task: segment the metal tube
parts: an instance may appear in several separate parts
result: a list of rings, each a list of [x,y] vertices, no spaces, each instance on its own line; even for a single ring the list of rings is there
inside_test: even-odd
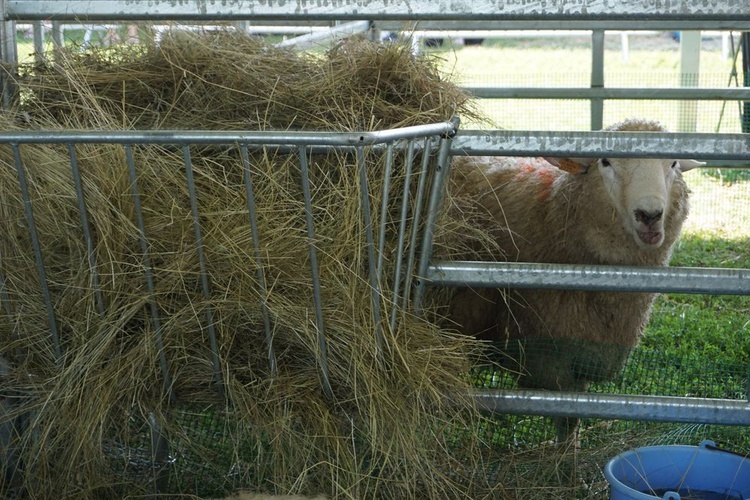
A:
[[[401,139],[418,138],[429,136],[436,136],[453,131],[452,122],[441,122],[434,124],[412,126],[381,131],[354,133],[343,132],[255,131],[238,132],[232,131],[196,131],[174,130],[125,131],[83,130],[47,130],[0,132],[0,143],[66,144],[70,143],[147,144],[221,144],[228,145],[241,143],[250,146],[267,147],[271,145],[303,146],[364,146],[390,142]]]
[[[563,88],[547,87],[462,87],[476,98],[517,99],[583,99],[658,100],[742,100],[750,98],[750,89],[741,87],[694,87],[688,86],[676,88],[671,87],[661,88],[595,87],[567,87]]]
[[[414,159],[414,152],[415,144],[413,139],[408,142],[404,168],[404,183],[403,187],[396,255],[393,286],[393,302],[394,306],[391,311],[390,328],[392,332],[396,332],[396,322],[402,282],[402,271],[406,241],[407,223],[409,219],[409,208],[410,190]],[[410,280],[407,277],[404,284],[404,288],[408,288]]]
[[[429,138],[424,138],[423,156],[416,196],[416,203],[414,211],[411,215],[411,227],[410,242],[408,251],[405,278],[406,283],[402,300],[402,309],[408,309],[411,292],[411,284],[413,279],[417,248],[420,229],[422,211],[422,207],[424,203],[427,181],[430,173],[429,165],[431,152],[431,143]]]
[[[378,284],[383,282],[383,269],[385,258],[386,228],[390,219],[388,215],[389,209],[390,190],[394,156],[394,146],[391,142],[387,147],[383,178],[383,191],[381,197],[380,221],[378,235],[378,242],[376,274]]]
[[[438,155],[435,164],[435,174],[430,192],[425,225],[422,237],[422,241],[417,272],[417,280],[413,308],[418,313],[421,309],[421,301],[425,286],[424,277],[427,272],[427,268],[432,255],[432,245],[437,219],[440,212],[440,207],[443,200],[445,180],[450,177],[451,163],[448,153],[450,149],[451,137],[445,137],[441,139]]]
[[[595,89],[604,87],[604,30],[592,30],[592,66],[591,81],[590,88]],[[603,128],[603,99],[594,97],[590,99],[590,126],[591,130],[599,130]]]
[[[581,132],[548,132],[496,130],[492,131],[459,131],[453,139],[451,155],[486,156],[542,156],[599,157],[605,150],[608,157],[698,159],[702,160],[721,159],[747,160],[750,156],[750,141],[747,134],[660,133],[652,132],[619,132],[603,131]]]
[[[196,189],[189,145],[183,145],[183,157],[186,175],[186,179],[190,200],[197,254],[199,262],[201,286],[204,300],[206,301],[205,308],[206,323],[213,360],[214,381],[217,385],[220,395],[223,395],[223,379],[222,375],[213,315],[213,309],[210,302],[211,298],[211,289],[205,257],[200,221],[200,214],[198,209]]]
[[[104,301],[100,284],[93,239],[89,222],[80,172],[77,160],[76,150],[74,144],[68,144],[68,150],[73,179],[76,192],[79,215],[84,236],[94,295],[97,311],[100,316],[104,316],[105,312]]]
[[[298,150],[301,173],[301,179],[306,215],[307,234],[308,238],[312,280],[314,305],[316,317],[316,324],[318,343],[318,359],[320,366],[323,390],[328,399],[333,399],[333,392],[330,382],[327,353],[327,345],[322,308],[321,286],[318,265],[314,224],[312,214],[312,204],[310,188],[309,170],[306,147],[302,146]]]
[[[145,276],[148,293],[148,300],[153,328],[162,372],[164,390],[171,402],[175,402],[164,346],[160,315],[155,296],[155,289],[154,274],[149,253],[149,246],[145,228],[133,152],[132,145],[125,145],[124,149],[133,198],[134,210],[138,229]]]
[[[46,61],[45,54],[45,24],[41,21],[36,21],[32,23],[34,52],[35,64],[40,65]]]
[[[662,267],[614,266],[504,262],[438,261],[428,266],[425,281],[432,285],[550,289],[586,290],[614,292],[641,292],[750,295],[750,269]]]
[[[743,0],[727,0],[720,2],[685,1],[675,2],[645,2],[638,0],[623,0],[616,2],[569,0],[558,0],[545,9],[536,3],[489,0],[455,0],[451,2],[437,2],[430,0],[381,0],[364,2],[351,0],[342,1],[322,0],[315,2],[261,2],[245,0],[224,0],[220,2],[159,0],[133,0],[126,2],[113,2],[109,0],[68,0],[61,6],[59,0],[6,0],[9,18],[23,20],[46,19],[75,21],[120,20],[238,20],[251,19],[258,21],[294,18],[307,21],[390,20],[410,21],[451,20],[515,21],[519,27],[523,21],[631,21],[674,21],[687,17],[712,25],[723,22],[747,22],[750,18],[750,6]]]
[[[259,233],[250,165],[247,147],[243,145],[240,148],[240,152],[243,166],[247,208],[250,228],[253,244],[254,256],[256,260],[256,277],[258,281],[258,291],[260,299],[260,306],[266,338],[266,346],[270,373],[274,376],[277,372],[277,363],[273,343],[273,333],[271,325],[268,307],[267,285],[263,268],[263,262],[261,252],[260,237]]]
[[[495,389],[477,391],[471,394],[480,409],[485,411],[523,415],[535,414],[545,416],[580,417],[668,422],[676,422],[750,426],[750,405],[749,401],[712,398],[700,398],[589,393],[521,390],[500,390]]]
[[[381,320],[381,289],[377,274],[374,234],[373,229],[369,188],[363,147],[358,147],[356,157],[360,183],[362,216],[365,228],[366,245],[368,265],[368,272],[372,306],[373,308],[373,320],[375,324],[375,335],[378,352],[382,355],[384,351],[384,341]]]
[[[38,270],[41,290],[47,313],[48,322],[55,356],[57,361],[61,361],[62,355],[58,328],[50,292],[40,243],[36,226],[24,167],[22,161],[18,144],[12,144],[15,165],[24,204],[25,214],[34,252]]]

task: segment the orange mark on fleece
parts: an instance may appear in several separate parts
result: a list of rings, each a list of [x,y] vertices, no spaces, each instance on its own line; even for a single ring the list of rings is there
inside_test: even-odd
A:
[[[539,186],[538,198],[542,201],[547,200],[550,196],[553,182],[559,175],[559,170],[540,158],[534,159],[529,158],[520,160],[518,167],[520,169],[515,177],[518,180],[533,179],[535,183]]]

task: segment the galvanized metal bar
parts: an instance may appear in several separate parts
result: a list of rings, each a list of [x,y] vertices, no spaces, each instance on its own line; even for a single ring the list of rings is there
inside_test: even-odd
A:
[[[415,267],[416,257],[422,212],[422,208],[426,195],[426,189],[428,177],[430,177],[430,169],[431,143],[428,137],[424,141],[422,162],[416,196],[416,203],[414,211],[411,215],[411,228],[410,241],[407,259],[405,277],[406,284],[402,301],[402,307],[404,310],[408,309],[412,289],[411,285]]]
[[[367,177],[367,169],[363,147],[357,147],[356,159],[360,183],[362,216],[365,230],[366,246],[368,265],[368,277],[370,288],[373,318],[375,325],[375,333],[376,343],[379,353],[384,353],[384,342],[381,319],[381,301],[382,297],[380,284],[377,274],[375,244],[370,200],[369,185]]]
[[[404,167],[404,178],[398,235],[398,239],[396,252],[395,269],[393,279],[393,304],[398,305],[401,297],[402,281],[405,282],[403,287],[407,290],[410,285],[410,279],[402,279],[407,228],[407,224],[410,219],[409,209],[410,189],[413,173],[415,144],[414,140],[409,140],[408,142]],[[395,333],[398,308],[394,306],[391,310],[390,325],[390,331]]]
[[[3,263],[4,260],[2,250],[0,247],[0,303],[5,311],[6,315],[10,318],[13,312],[11,308],[11,303],[7,292],[6,285],[6,279],[5,274],[3,271],[4,266]]]
[[[501,19],[491,21],[467,19],[453,20],[422,20],[418,23],[419,31],[433,33],[437,31],[443,32],[445,37],[449,37],[451,32],[464,31],[540,31],[589,31],[595,29],[618,32],[625,31],[670,31],[693,30],[727,30],[742,31],[747,29],[748,24],[746,20],[738,19],[715,19],[711,20],[694,18],[691,14],[687,14],[679,19],[643,19],[633,20],[622,18],[609,20],[593,19],[572,19],[560,20],[540,19],[509,20]],[[375,20],[374,26],[384,31],[413,31],[414,23],[408,23],[401,20],[386,20]]]
[[[593,30],[591,38],[592,42],[592,56],[591,79],[590,88],[595,89],[604,88],[604,44],[605,34],[603,30]],[[590,130],[600,130],[603,126],[603,99],[595,97],[590,99]]]
[[[199,264],[201,286],[203,297],[206,302],[205,307],[206,329],[207,329],[212,356],[214,373],[214,381],[217,385],[220,395],[224,395],[223,381],[212,307],[210,302],[212,293],[205,256],[200,220],[200,213],[198,208],[196,188],[190,150],[190,146],[186,144],[182,147],[186,179],[189,195],[196,247]]]
[[[97,311],[100,316],[104,316],[105,312],[105,306],[99,279],[99,275],[97,267],[95,249],[89,221],[82,181],[75,148],[74,144],[68,144],[68,151],[73,181],[76,192],[79,216],[86,246],[87,255],[91,276],[92,287],[94,295]]]
[[[569,99],[650,100],[746,100],[750,99],[750,88],[744,87],[675,87],[671,88],[585,87],[480,87],[470,86],[462,88],[478,98],[515,99]]]
[[[480,409],[489,412],[525,415],[533,414],[545,416],[579,417],[667,422],[698,423],[706,424],[750,426],[750,402],[742,400],[661,396],[629,395],[569,392],[520,390],[483,390],[472,393],[473,398]]]
[[[611,20],[659,20],[670,21],[687,17],[708,22],[750,20],[750,8],[744,0],[726,0],[722,2],[709,2],[682,0],[667,2],[645,2],[637,0],[624,0],[616,2],[597,0],[559,0],[553,3],[538,1],[513,2],[506,0],[456,0],[452,1],[410,0],[376,0],[365,2],[358,0],[321,0],[314,2],[295,0],[287,2],[259,2],[251,0],[225,0],[221,1],[191,0],[131,0],[124,2],[105,0],[6,0],[8,18],[22,20],[47,19],[74,21],[118,20],[210,20],[282,20],[286,18],[312,20],[355,20],[359,19],[416,21],[427,20],[505,20],[509,21],[540,20]]]
[[[279,47],[292,47],[296,49],[301,50],[318,47],[336,42],[338,40],[354,34],[367,32],[370,28],[371,22],[367,20],[362,20],[358,21],[352,21],[331,27],[325,30],[286,39],[276,44]]]
[[[413,302],[413,308],[418,314],[421,310],[421,302],[426,284],[422,277],[426,275],[428,266],[432,255],[432,246],[437,220],[440,213],[440,207],[444,198],[444,185],[450,175],[451,165],[449,154],[451,142],[451,135],[441,138],[438,154],[435,163],[435,173],[430,191],[424,230],[422,236],[422,242],[417,270],[417,277]]]
[[[38,66],[45,62],[45,24],[41,21],[34,21],[32,24],[34,55],[35,62]]]
[[[491,155],[508,156],[537,156],[544,155],[586,157],[599,157],[605,152],[608,157],[659,158],[693,158],[702,160],[717,159],[746,160],[750,157],[750,135],[746,134],[661,133],[649,132],[606,132],[602,131],[580,132],[518,131],[497,130],[491,131],[464,131],[458,132],[453,141],[450,154],[476,156]]]
[[[383,283],[383,277],[385,257],[385,246],[387,235],[386,229],[389,222],[389,206],[391,185],[394,157],[394,144],[392,143],[387,146],[383,177],[383,184],[381,196],[380,222],[378,230],[378,243],[377,256],[376,275],[378,283]]]
[[[142,255],[142,259],[148,294],[148,301],[153,329],[160,361],[164,390],[170,401],[175,403],[175,398],[172,389],[172,384],[165,352],[160,315],[155,296],[155,288],[154,271],[151,263],[148,239],[146,234],[137,175],[134,159],[132,145],[125,145],[124,149],[133,198],[134,210],[137,224]]]
[[[185,144],[220,144],[227,145],[240,143],[249,146],[266,147],[270,145],[305,146],[335,146],[350,147],[365,146],[405,139],[439,135],[450,132],[453,128],[450,121],[432,124],[411,126],[380,131],[351,133],[347,132],[256,131],[210,131],[154,130],[145,131],[63,130],[7,131],[0,132],[0,143],[59,144],[89,143],[94,144],[160,144],[164,145]]]
[[[327,352],[327,342],[325,334],[320,278],[318,265],[315,230],[312,212],[312,207],[307,150],[306,146],[300,146],[298,151],[301,173],[301,181],[305,206],[305,211],[310,260],[313,291],[313,296],[316,319],[316,326],[318,345],[318,361],[320,366],[322,387],[325,394],[328,398],[333,399],[333,392],[330,381]]]
[[[14,161],[23,200],[26,219],[32,243],[38,270],[41,290],[46,309],[49,328],[55,356],[57,361],[61,360],[62,355],[58,328],[48,283],[41,246],[35,222],[28,184],[18,144],[11,145],[13,151]]]
[[[2,94],[2,103],[3,109],[7,110],[12,108],[17,98],[17,91],[13,76],[17,73],[18,57],[16,39],[16,34],[15,21],[9,20],[7,16],[7,0],[0,0],[0,42],[0,59],[6,66],[0,74],[0,90]]]
[[[155,474],[153,480],[153,493],[157,494],[166,493],[169,483],[169,471],[168,467],[169,461],[169,444],[165,433],[162,426],[153,412],[149,412],[148,417],[148,421],[150,433],[151,462]]]
[[[501,262],[439,261],[431,264],[426,271],[425,280],[430,285],[489,287],[505,287],[535,289],[559,289],[619,292],[641,292],[750,295],[750,269],[663,267],[616,266]]]
[[[256,263],[256,278],[258,281],[258,291],[260,299],[260,309],[263,320],[269,369],[270,373],[274,375],[277,373],[277,362],[273,342],[273,332],[271,326],[268,304],[267,285],[264,271],[257,217],[255,206],[254,192],[248,150],[246,146],[242,145],[240,149],[241,158],[243,166],[243,173],[249,222],[253,244],[253,250]]]

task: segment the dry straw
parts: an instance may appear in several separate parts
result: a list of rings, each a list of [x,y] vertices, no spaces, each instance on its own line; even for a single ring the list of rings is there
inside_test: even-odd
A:
[[[76,146],[93,240],[100,295],[95,292],[66,147],[21,146],[63,354],[58,360],[49,329],[10,146],[0,146],[0,255],[7,305],[0,310],[0,350],[17,365],[7,384],[25,399],[34,430],[23,435],[24,486],[29,497],[101,497],[149,493],[160,475],[149,455],[148,420],[158,422],[169,442],[171,458],[162,470],[169,492],[217,494],[236,487],[277,493],[324,494],[339,498],[461,498],[491,494],[497,486],[478,480],[479,458],[486,451],[477,434],[463,431],[480,418],[462,396],[469,388],[467,373],[477,342],[444,332],[433,322],[404,313],[395,332],[385,328],[386,354],[380,357],[374,335],[358,181],[352,159],[340,153],[317,158],[311,164],[333,399],[321,387],[299,174],[288,158],[265,150],[251,157],[278,367],[275,376],[268,369],[253,252],[239,155],[232,150],[195,149],[192,156],[212,297],[203,298],[181,151],[158,146],[134,148],[164,345],[160,351],[150,312],[132,191],[122,147],[109,145]],[[414,56],[407,45],[381,45],[353,38],[322,54],[302,54],[279,49],[251,37],[224,32],[208,36],[179,34],[153,44],[61,55],[53,66],[26,69],[19,81],[24,129],[220,129],[362,131],[444,121],[456,113],[471,114],[468,96],[441,76],[430,59]],[[215,323],[225,400],[217,393],[204,313],[210,306]],[[381,160],[370,159],[372,203],[379,203]],[[167,358],[175,401],[166,397],[159,356]],[[3,129],[20,128],[4,117]]]

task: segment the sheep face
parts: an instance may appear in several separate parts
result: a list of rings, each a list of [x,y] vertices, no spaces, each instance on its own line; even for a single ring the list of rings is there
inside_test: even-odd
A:
[[[667,212],[671,206],[670,200],[674,181],[679,172],[680,162],[671,160],[639,159],[604,159],[597,160],[598,173],[623,228],[632,237],[634,242],[641,248],[659,248],[664,241],[664,220],[670,216]]]
[[[611,158],[594,159],[574,158],[544,158],[549,162],[563,170],[586,178],[585,183],[592,183],[605,192],[614,213],[613,219],[618,221],[625,234],[629,236],[637,247],[646,250],[660,248],[665,241],[665,224],[674,215],[669,211],[674,209],[673,197],[679,198],[684,191],[684,186],[680,187],[675,186],[675,181],[682,183],[680,177],[682,172],[704,164],[694,160]]]

